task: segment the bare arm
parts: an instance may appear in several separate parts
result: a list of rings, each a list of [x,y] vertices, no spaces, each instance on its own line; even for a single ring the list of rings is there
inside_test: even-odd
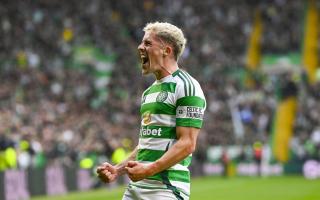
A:
[[[178,140],[161,158],[154,162],[149,164],[143,164],[136,161],[132,161],[128,162],[128,166],[127,168],[129,177],[134,181],[138,181],[167,169],[178,163],[191,154],[195,150],[197,138],[199,133],[200,129],[195,128],[191,127],[177,127],[176,130]]]
[[[178,140],[161,158],[154,162],[152,167],[153,169],[153,173],[155,174],[169,168],[183,160],[185,158],[192,153],[193,153],[196,147],[196,143],[199,132],[199,129],[195,128],[185,127],[177,127],[177,134]]]

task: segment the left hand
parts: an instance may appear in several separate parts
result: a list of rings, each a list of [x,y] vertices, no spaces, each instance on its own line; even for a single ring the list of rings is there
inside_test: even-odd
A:
[[[141,163],[137,161],[129,161],[126,167],[127,173],[130,179],[134,182],[136,182],[146,178],[153,175],[154,174],[152,168],[152,164],[147,164]]]

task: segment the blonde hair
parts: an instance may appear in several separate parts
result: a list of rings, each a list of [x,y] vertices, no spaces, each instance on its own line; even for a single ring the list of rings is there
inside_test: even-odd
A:
[[[143,31],[145,32],[149,31],[153,31],[157,37],[158,37],[164,42],[168,44],[172,45],[174,54],[175,60],[178,60],[185,48],[186,43],[186,39],[181,29],[177,27],[176,26],[166,22],[152,22],[154,23],[149,23],[144,27]]]

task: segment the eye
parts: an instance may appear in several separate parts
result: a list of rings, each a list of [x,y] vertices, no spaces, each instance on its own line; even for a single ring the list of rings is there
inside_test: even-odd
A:
[[[149,41],[144,41],[144,45],[147,46],[151,46],[152,43]]]

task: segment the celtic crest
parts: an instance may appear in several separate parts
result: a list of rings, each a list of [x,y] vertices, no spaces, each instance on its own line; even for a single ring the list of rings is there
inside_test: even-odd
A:
[[[156,99],[157,102],[163,102],[167,99],[168,95],[168,92],[166,91],[161,91],[158,95]]]

